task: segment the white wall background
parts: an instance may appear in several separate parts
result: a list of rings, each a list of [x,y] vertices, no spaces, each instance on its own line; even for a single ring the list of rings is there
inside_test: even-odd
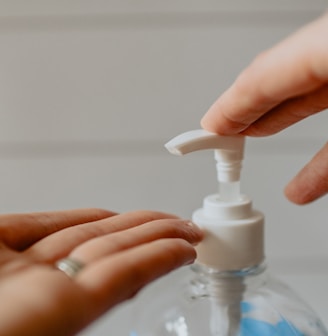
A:
[[[197,154],[181,159],[169,156],[162,147],[164,142],[181,132],[199,127],[200,118],[217,96],[230,84],[241,69],[248,64],[257,53],[267,48],[321,13],[326,6],[326,1],[285,0],[266,2],[258,0],[220,1],[172,0],[102,0],[56,0],[0,0],[0,168],[0,212],[18,212],[95,206],[121,211],[144,208],[168,211],[187,217],[199,206],[203,196],[215,191],[214,170],[211,154]],[[248,142],[243,174],[243,191],[253,197],[255,206],[266,214],[266,249],[269,263],[277,274],[301,292],[328,325],[328,296],[327,197],[305,207],[292,206],[283,196],[282,189],[287,182],[327,140],[328,114],[323,112],[271,138],[252,139]],[[111,312],[82,335],[119,335],[123,317]]]

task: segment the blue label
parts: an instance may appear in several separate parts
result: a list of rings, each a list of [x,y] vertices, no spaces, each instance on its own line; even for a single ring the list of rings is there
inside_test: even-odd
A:
[[[240,330],[240,336],[301,336],[305,336],[305,334],[301,332],[292,325],[289,321],[282,319],[278,322],[276,324],[272,324],[268,322],[257,320],[253,318],[249,317],[243,317],[241,321]],[[242,313],[245,314],[249,313],[254,310],[252,304],[246,302],[242,302],[241,305]]]

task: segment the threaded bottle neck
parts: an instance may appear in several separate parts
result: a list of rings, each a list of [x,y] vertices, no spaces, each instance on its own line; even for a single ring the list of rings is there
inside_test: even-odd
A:
[[[240,293],[244,292],[246,287],[256,288],[260,286],[265,282],[266,276],[265,277],[266,265],[264,261],[260,264],[249,268],[232,271],[222,271],[197,263],[191,266],[192,271],[195,272],[195,277],[193,281],[193,284],[198,286],[203,289],[203,296],[214,297],[223,300],[227,297],[234,298],[240,298]]]
[[[264,263],[250,268],[234,271],[221,271],[199,264],[195,264],[191,266],[192,270],[197,274],[192,283],[193,298],[198,299],[206,298],[210,301],[209,326],[211,331],[211,335],[220,336],[233,336],[237,335],[240,327],[240,323],[242,315],[242,301],[244,301],[244,296],[247,290],[251,287],[257,287],[264,283],[264,279],[262,275],[266,267]]]

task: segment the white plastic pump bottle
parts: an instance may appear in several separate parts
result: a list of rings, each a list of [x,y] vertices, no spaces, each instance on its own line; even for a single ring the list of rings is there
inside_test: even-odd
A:
[[[135,322],[129,336],[286,336],[328,336],[327,331],[315,313],[289,288],[268,274],[264,260],[263,235],[264,215],[253,209],[251,199],[240,193],[240,178],[244,149],[245,138],[241,136],[222,136],[202,130],[195,130],[180,135],[168,142],[165,147],[173,154],[182,155],[198,150],[213,149],[215,153],[219,190],[217,194],[207,196],[203,201],[203,207],[193,212],[192,219],[205,231],[205,238],[197,247],[197,259],[195,264],[180,272],[175,284],[167,286],[160,282],[141,293],[142,300],[147,302],[147,306],[135,313]]]

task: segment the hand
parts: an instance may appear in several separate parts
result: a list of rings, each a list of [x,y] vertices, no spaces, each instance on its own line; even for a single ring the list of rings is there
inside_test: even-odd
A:
[[[207,130],[225,135],[242,134],[250,136],[264,136],[271,135],[299,121],[328,107],[328,13],[269,50],[258,56],[249,67],[244,70],[230,88],[216,101],[203,118],[201,124]],[[305,204],[318,198],[328,192],[328,142],[286,187],[285,194],[290,200],[298,204]]]
[[[119,214],[97,209],[85,209],[58,212],[4,215],[0,215],[0,334],[4,336],[39,335],[72,335],[109,309],[121,302],[134,296],[139,289],[156,278],[182,265],[192,263],[196,255],[193,245],[201,240],[202,234],[199,229],[189,222],[167,214],[147,211],[141,211]],[[56,261],[68,256],[82,262],[85,266],[73,279],[53,266]]]

